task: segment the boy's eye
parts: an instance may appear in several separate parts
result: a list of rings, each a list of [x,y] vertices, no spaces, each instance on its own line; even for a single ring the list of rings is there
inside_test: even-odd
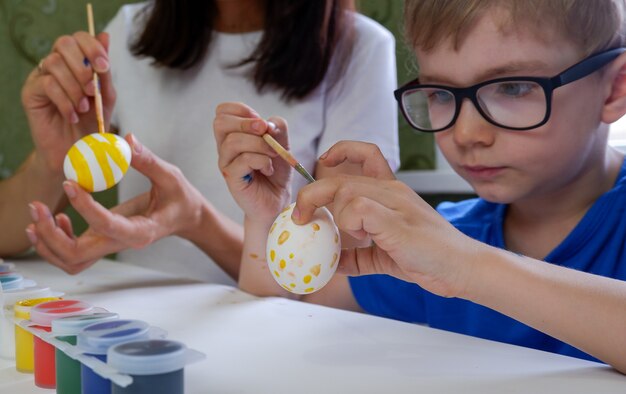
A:
[[[438,90],[433,90],[428,93],[428,101],[432,103],[441,104],[445,104],[449,103],[454,100],[454,96],[449,92],[441,90],[437,91]]]
[[[519,97],[524,96],[530,93],[534,88],[536,84],[529,82],[507,82],[498,84],[497,90],[498,94],[514,97]]]

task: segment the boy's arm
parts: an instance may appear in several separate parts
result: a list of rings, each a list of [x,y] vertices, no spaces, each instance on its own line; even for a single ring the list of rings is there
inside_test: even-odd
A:
[[[562,267],[481,244],[476,254],[459,254],[463,259],[472,261],[473,273],[469,278],[466,289],[459,296],[498,311],[565,342],[570,344],[626,373],[626,289],[626,282]]]
[[[500,312],[574,346],[626,373],[626,282],[561,267],[492,247],[468,237],[455,228],[407,186],[398,181],[363,177],[345,177],[320,180],[301,189],[292,216],[295,222],[302,224],[310,220],[315,208],[333,202],[336,226],[355,234],[366,234],[372,237],[373,246],[342,251],[338,272],[348,275],[386,274],[417,284],[426,290],[441,296],[467,299]],[[368,154],[372,149],[363,143],[346,143],[334,146],[322,161],[332,165],[345,161],[348,156],[363,161],[363,168],[373,164],[375,168],[383,169],[382,165],[375,164],[382,156],[378,154]]]
[[[0,227],[4,229],[0,238],[0,256],[11,256],[22,252],[29,248],[30,244],[25,231],[26,227],[32,220],[28,203],[34,200],[44,201],[48,206],[56,208],[64,204],[64,194],[61,186],[63,179],[63,174],[50,172],[45,165],[39,161],[37,155],[33,151],[12,177],[0,182]]]

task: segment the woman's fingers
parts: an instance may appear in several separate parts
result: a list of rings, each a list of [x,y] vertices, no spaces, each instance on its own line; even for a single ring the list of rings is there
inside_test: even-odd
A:
[[[56,225],[49,210],[45,205],[34,201],[31,205],[38,219],[35,223],[28,226],[28,231],[35,235],[36,240],[33,245],[40,256],[67,272],[74,273],[73,265],[82,263],[82,257],[74,255],[74,250],[75,243],[73,237],[69,236],[65,231]]]
[[[72,36],[80,48],[82,52],[94,71],[100,74],[105,73],[109,71],[109,63],[107,49],[96,37],[92,37],[89,33],[80,31],[82,32],[77,32]],[[74,60],[82,62],[84,58],[79,58]]]
[[[134,247],[140,247],[149,243],[154,237],[152,229],[144,223],[147,219],[142,217],[138,217],[133,220],[110,211],[94,200],[90,194],[83,190],[75,183],[71,181],[65,181],[63,186],[69,198],[70,203],[89,225],[91,231],[126,245]],[[107,254],[112,251],[107,250]]]
[[[53,52],[45,58],[44,62],[46,74],[52,76],[56,81],[70,101],[71,101],[76,112],[81,113],[86,113],[89,109],[89,105],[84,86],[67,64],[62,54],[57,52]]]
[[[73,231],[73,226],[70,219],[69,218],[65,213],[60,213],[55,216],[55,220],[58,227],[69,237],[73,239],[75,239],[75,237]]]
[[[146,147],[132,134],[128,134],[125,138],[130,145],[133,152],[131,166],[144,175],[149,178],[152,183],[157,187],[169,190],[171,187],[175,187],[174,183],[176,183],[179,178],[183,176],[180,169],[170,163],[165,161],[153,153]]]

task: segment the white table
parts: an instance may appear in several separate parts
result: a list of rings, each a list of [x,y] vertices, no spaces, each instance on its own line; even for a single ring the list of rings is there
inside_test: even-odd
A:
[[[41,261],[17,261],[18,268],[26,276],[77,298],[120,314],[122,318],[140,319],[167,330],[171,339],[179,340],[208,356],[205,360],[185,368],[186,393],[473,393],[626,393],[626,377],[603,365],[525,348],[503,344],[376,317],[276,298],[259,299],[231,287],[193,282],[137,267],[103,260],[85,272],[72,277]],[[15,372],[13,361],[0,360],[0,394],[49,393],[53,391],[36,388],[32,375]]]

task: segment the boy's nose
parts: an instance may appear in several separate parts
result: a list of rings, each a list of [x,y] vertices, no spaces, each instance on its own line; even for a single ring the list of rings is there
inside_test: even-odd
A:
[[[488,122],[479,112],[471,100],[466,98],[461,104],[458,117],[454,125],[452,126],[453,138],[456,144],[460,146],[468,146],[480,144],[486,146],[492,145],[494,141],[497,127]]]

